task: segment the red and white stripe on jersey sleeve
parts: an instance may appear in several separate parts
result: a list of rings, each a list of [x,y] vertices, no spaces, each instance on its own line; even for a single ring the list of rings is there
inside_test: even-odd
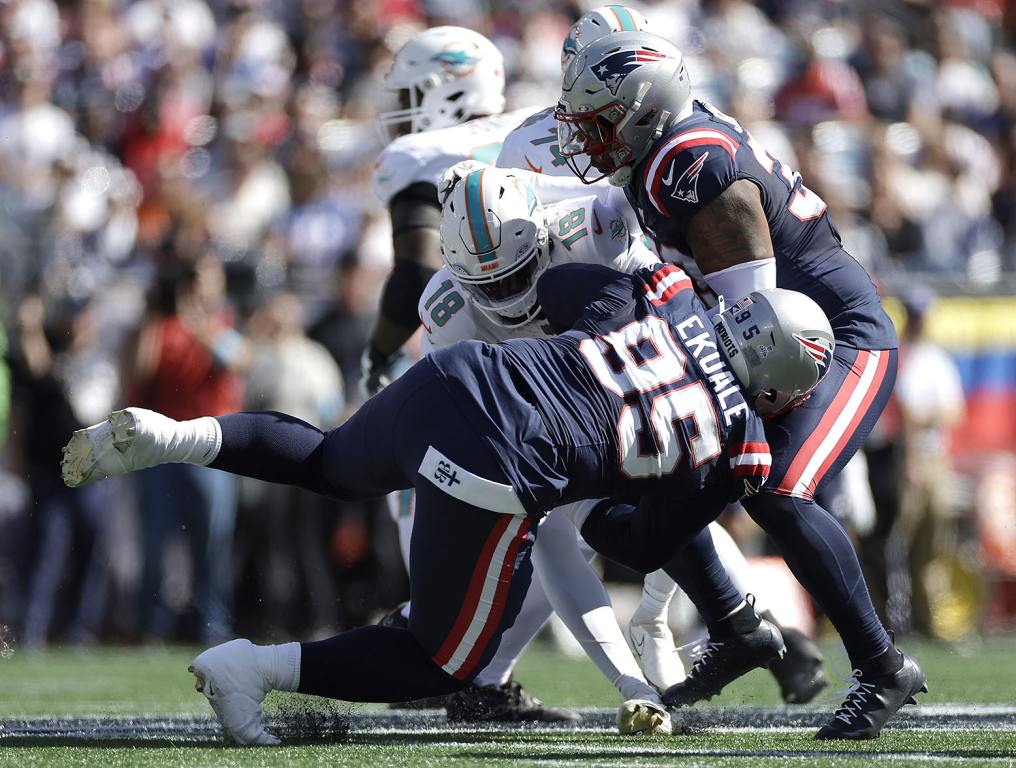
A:
[[[467,679],[476,668],[491,638],[502,621],[517,556],[521,546],[528,536],[531,523],[528,517],[500,514],[479,555],[460,611],[451,632],[437,653],[432,657],[434,662],[449,674],[461,680]]]
[[[660,198],[660,188],[665,178],[668,182],[672,182],[671,163],[681,151],[693,147],[707,145],[720,146],[734,159],[738,148],[737,142],[719,130],[705,128],[688,130],[670,137],[652,154],[646,164],[643,179],[650,200],[660,213],[665,216],[670,216]]]
[[[784,495],[811,499],[820,482],[853,435],[885,380],[890,356],[890,351],[862,351],[858,355],[832,402],[823,415],[818,425],[801,447],[775,492]]]
[[[750,442],[733,444],[729,446],[728,453],[731,471],[734,475],[740,477],[768,477],[772,461],[768,442]]]
[[[682,290],[692,289],[692,282],[683,270],[673,265],[668,264],[656,270],[649,276],[648,281],[644,288],[651,304],[655,306],[662,306]]]

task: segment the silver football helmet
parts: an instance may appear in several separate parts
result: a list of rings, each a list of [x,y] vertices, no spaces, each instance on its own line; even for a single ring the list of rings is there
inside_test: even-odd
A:
[[[501,114],[505,104],[505,80],[503,58],[498,48],[484,36],[470,29],[452,26],[440,26],[428,29],[415,36],[397,52],[384,83],[384,89],[393,104],[391,109],[379,111],[378,118],[385,140],[390,141],[399,135],[437,129],[456,125],[478,116]]]
[[[643,31],[649,29],[649,23],[639,11],[623,5],[608,5],[595,8],[584,13],[570,29],[562,48],[561,64],[563,72],[579,52],[591,43],[613,32],[632,31]]]
[[[561,97],[555,115],[558,122],[559,146],[574,174],[587,184],[607,177],[615,186],[624,186],[630,179],[632,169],[648,152],[656,140],[676,122],[689,114],[692,108],[690,82],[681,52],[668,41],[647,32],[621,32],[607,35],[581,49],[564,72]]]
[[[799,292],[776,288],[753,292],[733,306],[724,309],[713,319],[720,347],[748,396],[749,402],[763,418],[776,416],[800,404],[815,388],[829,369],[835,347],[835,339],[829,322],[821,308],[810,298]]]
[[[457,182],[444,202],[440,227],[443,258],[453,277],[461,286],[472,304],[496,323],[505,327],[517,327],[532,321],[540,312],[535,288],[538,278],[550,265],[549,233],[537,196],[531,187],[510,172],[492,167],[471,171]]]

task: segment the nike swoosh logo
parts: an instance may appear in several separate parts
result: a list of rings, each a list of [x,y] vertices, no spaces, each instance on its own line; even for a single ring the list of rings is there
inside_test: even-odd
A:
[[[524,158],[529,169],[530,170],[537,173],[542,173],[542,166],[535,166],[525,154]]]
[[[642,655],[643,649],[645,642],[645,638],[643,635],[637,642],[634,635],[630,636],[633,648],[638,656],[641,657]]]
[[[664,186],[669,186],[673,182],[674,172],[674,168],[676,163],[676,159],[671,162],[668,172],[667,176],[661,181]]]
[[[599,221],[597,215],[594,210],[593,215],[593,230],[596,235],[600,235],[603,231]]]

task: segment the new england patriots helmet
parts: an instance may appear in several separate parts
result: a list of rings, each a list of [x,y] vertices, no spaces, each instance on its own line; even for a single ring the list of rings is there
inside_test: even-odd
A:
[[[634,9],[623,5],[608,5],[595,8],[584,13],[570,29],[562,48],[561,64],[563,72],[583,47],[613,32],[632,31],[646,31],[650,25],[641,13]]]
[[[505,81],[503,59],[499,50],[484,36],[472,30],[451,26],[441,26],[428,29],[415,36],[396,53],[391,69],[385,80],[384,89],[399,107],[379,112],[378,120],[387,142],[400,135],[453,126],[478,116],[501,114],[505,104]]]
[[[727,307],[714,318],[719,345],[756,411],[763,417],[774,417],[801,403],[817,386],[828,370],[835,347],[835,340],[829,321],[820,307],[810,298],[799,292],[776,288],[753,292],[733,306]]]
[[[471,171],[457,183],[444,201],[440,227],[444,262],[473,305],[502,327],[518,327],[532,320],[539,312],[536,290],[537,280],[550,264],[549,236],[538,198],[532,188],[510,172],[492,167]]]
[[[606,177],[616,186],[624,186],[630,180],[632,168],[646,155],[655,141],[673,124],[690,113],[692,107],[690,81],[681,52],[667,40],[647,32],[619,32],[604,36],[581,49],[564,72],[561,95],[555,114],[558,124],[559,147],[575,175],[588,185]]]

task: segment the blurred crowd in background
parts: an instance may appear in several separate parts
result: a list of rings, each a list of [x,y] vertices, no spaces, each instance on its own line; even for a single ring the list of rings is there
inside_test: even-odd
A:
[[[359,361],[392,257],[388,219],[371,190],[371,172],[381,144],[373,119],[391,54],[427,24],[454,23],[486,33],[506,56],[509,109],[555,103],[560,79],[560,48],[569,26],[590,5],[554,0],[7,0],[0,3],[0,333],[6,365],[0,373],[0,625],[11,626],[22,646],[104,640],[215,641],[238,633],[269,639],[316,636],[365,622],[405,597],[406,584],[387,503],[345,505],[191,466],[168,466],[71,492],[59,480],[60,449],[74,429],[99,421],[115,406],[137,403],[180,419],[247,408],[285,410],[323,427],[336,426],[358,403]],[[988,489],[955,490],[949,432],[963,417],[971,370],[922,333],[938,295],[1006,296],[1016,287],[1016,4],[1010,0],[867,2],[784,0],[664,0],[632,4],[685,53],[696,95],[731,113],[824,198],[848,248],[910,315],[898,401],[873,441],[862,493],[843,492],[881,605],[896,628],[954,636],[978,627],[981,615],[944,629],[935,623],[935,583],[959,584],[960,615],[984,590],[977,547],[966,560],[956,554],[977,538],[973,499],[983,492],[1000,515],[1002,535],[1016,526],[1011,444],[999,446],[1003,471]],[[1015,388],[1016,309],[998,303],[1009,333],[1002,377]],[[1016,422],[1015,398],[1001,413]],[[927,564],[947,569],[934,582]],[[911,595],[894,608],[891,595]]]

